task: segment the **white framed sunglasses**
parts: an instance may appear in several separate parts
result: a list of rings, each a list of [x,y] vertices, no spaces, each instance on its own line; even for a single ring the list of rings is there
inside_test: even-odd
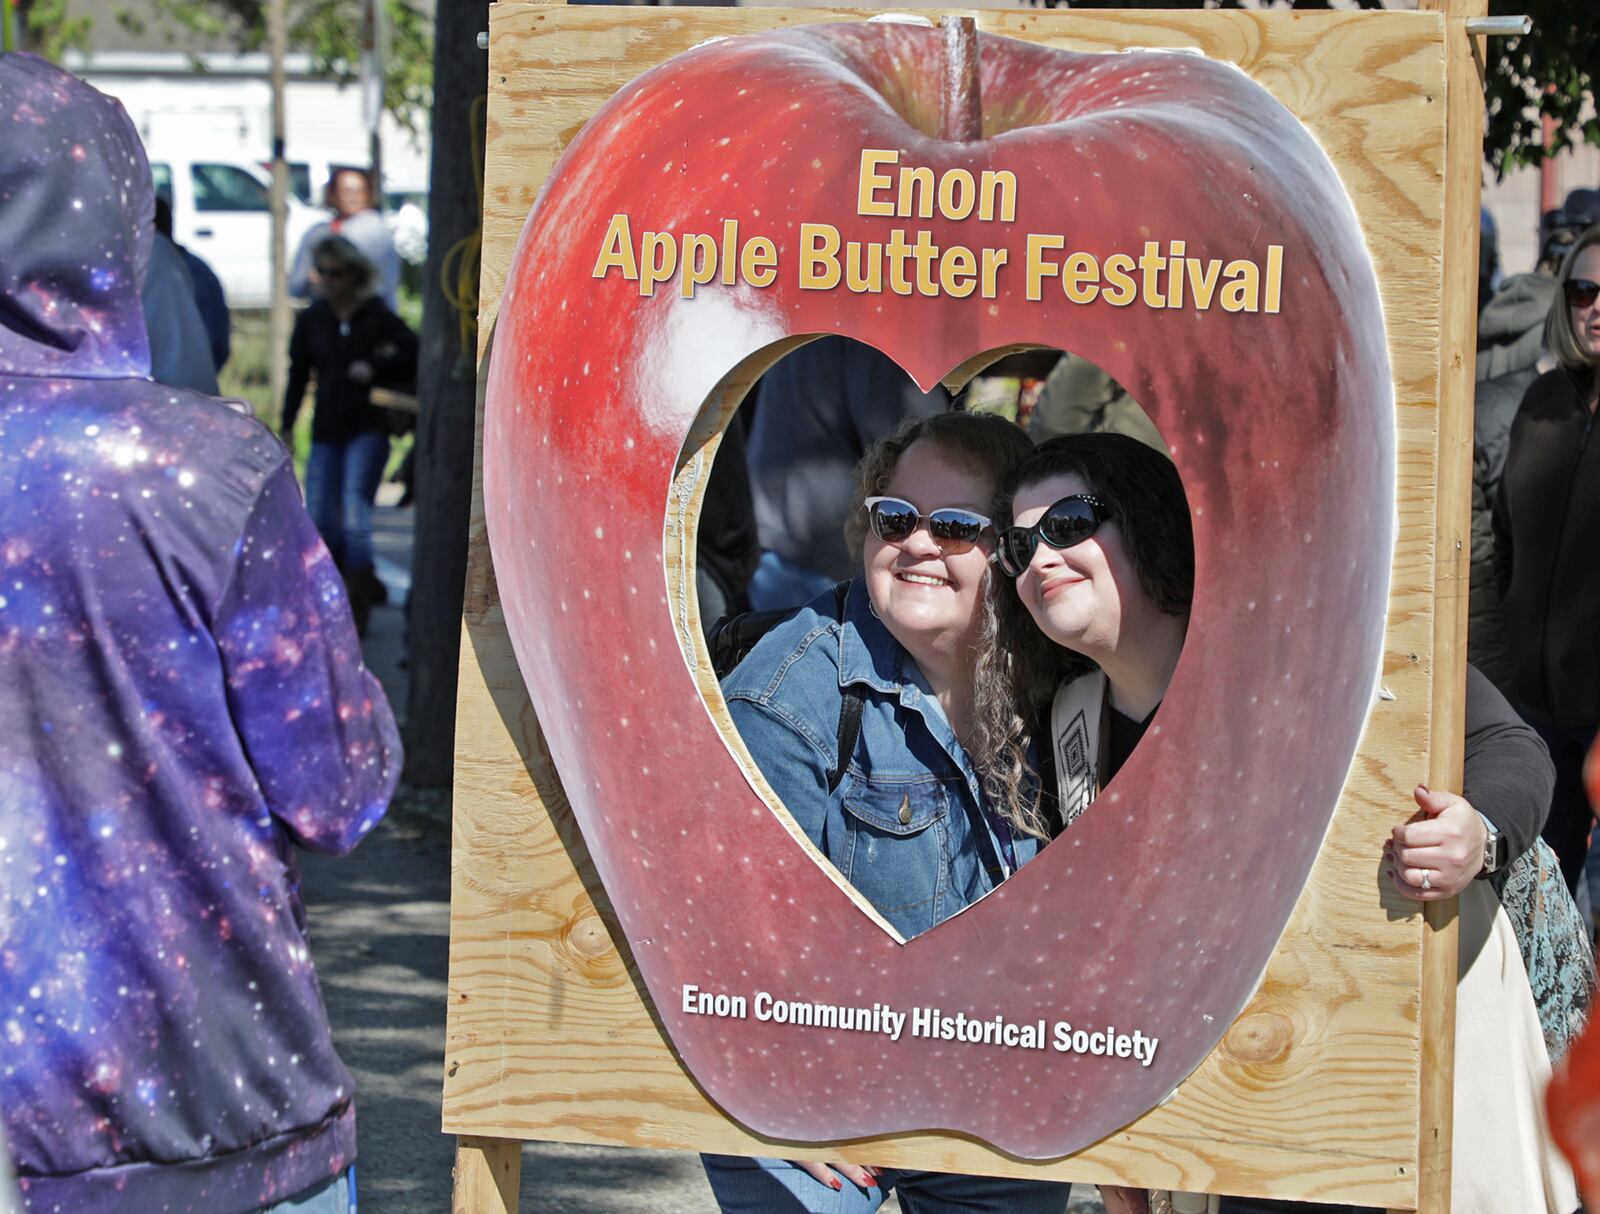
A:
[[[911,503],[897,497],[876,496],[867,498],[864,504],[872,531],[877,538],[888,544],[900,545],[910,538],[920,524],[926,522],[930,534],[943,550],[953,555],[969,550],[993,525],[990,518],[971,510],[958,507],[946,507],[935,509],[924,515]]]

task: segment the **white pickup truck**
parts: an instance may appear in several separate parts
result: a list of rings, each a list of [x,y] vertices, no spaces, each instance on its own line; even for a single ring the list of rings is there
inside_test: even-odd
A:
[[[221,282],[230,308],[258,308],[270,305],[271,267],[269,177],[261,167],[245,160],[222,157],[194,159],[176,149],[150,149],[149,156],[156,192],[166,198],[173,209],[174,239],[211,265]],[[303,235],[329,214],[306,205],[291,194],[288,199],[287,256],[291,261]]]

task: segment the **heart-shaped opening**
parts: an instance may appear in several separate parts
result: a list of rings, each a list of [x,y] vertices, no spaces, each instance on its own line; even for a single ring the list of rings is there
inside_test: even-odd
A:
[[[1172,672],[1181,651],[1194,580],[1188,504],[1158,428],[1130,394],[1090,359],[1052,348],[1016,345],[971,357],[926,393],[881,350],[837,335],[760,351],[713,391],[683,448],[670,496],[666,562],[679,642],[717,727],[754,788],[802,849],[864,912],[901,944],[974,906],[1075,823],[1136,749],[1165,692],[1135,682]],[[1139,524],[1170,523],[1172,543],[1137,542]],[[1156,605],[1146,587],[1183,583],[1183,602]],[[1182,569],[1146,571],[1133,556],[1154,551]],[[1011,539],[1011,570],[996,559],[1001,531]],[[949,420],[950,413],[981,414],[983,425]],[[1104,641],[1121,626],[1121,652]]]
[[[1254,989],[1311,870],[1369,715],[1383,647],[1396,520],[1394,381],[1372,259],[1335,168],[1292,114],[1237,68],[1184,53],[1089,54],[981,36],[984,115],[1027,94],[1053,117],[992,138],[928,139],[856,80],[863,58],[939,75],[938,31],[843,22],[711,42],[639,78],[573,139],[532,213],[506,284],[485,406],[483,496],[506,626],[552,762],[661,1020],[683,1062],[728,1114],[769,1137],[813,1141],[934,1127],[972,1134],[1029,1157],[1071,1152],[1153,1107],[1205,1058]],[[1198,587],[1184,650],[1150,731],[1092,811],[980,903],[903,947],[795,845],[707,712],[715,681],[696,640],[691,527],[719,428],[762,369],[821,332],[870,341],[923,384],[968,380],[1004,342],[1068,346],[1091,357],[1145,405],[1171,448],[1191,508]],[[843,1034],[761,1014],[763,997],[816,1008],[966,1015],[966,1025],[1070,1024],[1073,1033],[1031,1050],[929,1032]],[[986,249],[1016,272],[989,288],[950,261],[950,283],[874,277],[872,257],[914,258],[920,247]],[[1131,1031],[1160,1046],[1139,1058],[1078,1048],[1079,1034]],[[672,289],[650,290],[671,239],[700,248]],[[707,246],[715,230],[750,255],[713,283]],[[931,216],[898,201],[900,168],[924,199],[948,183],[950,206]],[[691,995],[713,991],[750,1001],[750,1016],[707,1016]],[[631,267],[626,225],[655,236],[650,262]],[[982,214],[984,174],[1016,201]]]

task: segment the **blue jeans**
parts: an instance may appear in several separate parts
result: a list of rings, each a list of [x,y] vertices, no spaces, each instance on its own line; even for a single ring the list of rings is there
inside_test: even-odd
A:
[[[366,431],[342,442],[312,442],[307,464],[305,490],[307,510],[330,552],[347,572],[373,566],[372,508],[389,452],[389,436],[381,431]]]
[[[890,1191],[895,1192],[904,1214],[1064,1214],[1071,1193],[1071,1184],[892,1169],[883,1170],[877,1188],[862,1189],[846,1180],[838,1193],[785,1160],[702,1155],[708,1178],[721,1214],[869,1214],[879,1208]]]
[[[286,1201],[262,1208],[257,1214],[356,1214],[357,1208],[354,1193],[354,1165],[336,1178],[305,1191]]]

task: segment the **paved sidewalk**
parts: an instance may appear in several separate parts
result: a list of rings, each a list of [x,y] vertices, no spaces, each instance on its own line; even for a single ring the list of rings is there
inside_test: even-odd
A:
[[[364,1214],[438,1214],[449,1209],[454,1140],[439,1131],[447,973],[450,826],[448,794],[403,789],[380,827],[348,858],[304,856],[302,870],[313,950],[338,1048],[356,1079],[359,1141],[358,1188]],[[696,1155],[537,1143],[524,1149],[522,1214],[696,1213],[714,1208]],[[397,489],[385,484],[374,520],[375,569],[390,591],[390,603],[374,610],[364,648],[369,666],[383,683],[398,716],[406,703],[404,604],[409,588],[412,512],[393,509]]]
[[[363,1214],[441,1214],[449,1209],[454,1140],[439,1132],[447,974],[450,824],[447,794],[402,789],[385,820],[349,858],[304,857],[302,869],[313,951],[338,1048],[356,1079],[359,1139],[358,1186]],[[688,1153],[529,1143],[523,1153],[521,1214],[701,1214],[715,1209],[696,1156]],[[375,520],[376,567],[391,592],[389,605],[375,609],[364,648],[369,666],[382,681],[398,714],[406,704],[403,606],[409,583],[412,512],[393,509],[394,487],[385,485]],[[1079,1189],[1071,1214],[1100,1214],[1101,1206]],[[882,1209],[893,1214],[899,1205],[891,1200]]]

